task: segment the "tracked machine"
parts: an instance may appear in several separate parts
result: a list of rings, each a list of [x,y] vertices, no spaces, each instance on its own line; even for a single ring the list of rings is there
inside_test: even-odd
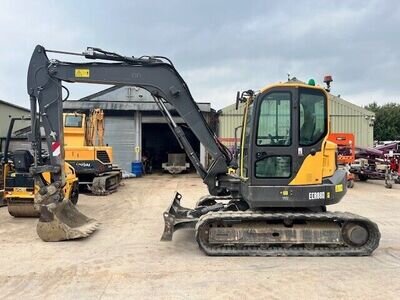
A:
[[[35,175],[44,170],[51,170],[54,180],[46,188],[56,190],[61,195],[57,183],[62,177],[63,170],[62,81],[99,84],[114,84],[140,87],[149,91],[165,117],[185,152],[208,188],[210,195],[199,200],[195,208],[191,209],[181,206],[182,196],[177,192],[171,205],[164,214],[165,227],[161,240],[170,241],[175,230],[188,227],[195,228],[195,235],[200,248],[209,255],[298,256],[326,256],[369,255],[378,247],[380,235],[377,225],[366,218],[351,213],[327,212],[325,207],[339,202],[346,193],[346,173],[336,167],[336,146],[327,140],[329,128],[328,96],[324,88],[295,82],[271,85],[256,92],[249,90],[238,94],[237,102],[245,106],[239,163],[218,140],[215,133],[211,131],[192,96],[187,85],[169,59],[158,56],[128,57],[96,48],[88,48],[84,53],[66,53],[101,61],[75,63],[48,59],[47,53],[61,51],[47,50],[41,46],[37,46],[31,59],[28,75],[28,92],[31,98],[33,113],[38,103],[40,118],[44,120],[49,149],[58,149],[54,145],[61,146],[61,151],[52,150],[51,161],[49,165],[31,169]],[[166,106],[166,101],[176,110],[207,150],[213,160],[207,169],[202,164],[185,136],[181,127],[176,124]],[[55,212],[65,210],[65,200],[50,195],[43,198],[42,211],[39,225],[50,232],[53,224],[60,225],[64,220],[57,219]],[[238,168],[238,174],[227,173],[230,168]],[[80,224],[79,228],[94,228],[90,225]]]
[[[35,196],[39,190],[35,185],[33,177],[29,170],[34,161],[33,156],[29,150],[20,148],[10,152],[9,151],[13,132],[17,137],[20,133],[23,134],[30,130],[30,127],[14,131],[15,123],[21,121],[30,121],[26,118],[22,118],[14,117],[10,119],[10,123],[5,144],[5,149],[3,158],[1,164],[4,171],[4,200],[8,208],[8,213],[14,217],[39,217],[40,212],[38,207],[35,203]],[[64,169],[66,178],[63,191],[73,204],[77,204],[79,195],[78,184],[78,179],[73,168],[70,164],[66,163]],[[47,159],[46,155],[41,151],[37,151],[39,163]],[[47,172],[43,174],[43,180],[50,183],[50,174]]]
[[[117,166],[112,163],[112,147],[104,145],[104,112],[100,109],[96,108],[91,110],[89,117],[81,113],[64,113],[64,132],[65,154],[65,160],[73,166],[79,179],[79,185],[86,187],[95,195],[107,195],[116,191],[121,182],[122,176],[121,170]]]

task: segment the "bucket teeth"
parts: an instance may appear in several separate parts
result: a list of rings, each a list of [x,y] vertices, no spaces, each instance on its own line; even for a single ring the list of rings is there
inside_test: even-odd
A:
[[[53,204],[42,207],[42,213],[37,226],[37,233],[42,240],[51,242],[83,238],[87,237],[95,231],[99,226],[101,224],[94,219],[89,218],[80,212],[68,199],[64,199],[63,201],[56,204]]]

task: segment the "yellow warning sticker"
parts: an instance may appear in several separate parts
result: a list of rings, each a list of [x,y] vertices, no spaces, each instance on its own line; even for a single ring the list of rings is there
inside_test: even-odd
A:
[[[335,192],[338,192],[336,193],[341,192],[343,191],[343,184],[339,184],[335,186]]]
[[[75,77],[80,78],[89,78],[90,76],[90,70],[88,69],[75,69]]]

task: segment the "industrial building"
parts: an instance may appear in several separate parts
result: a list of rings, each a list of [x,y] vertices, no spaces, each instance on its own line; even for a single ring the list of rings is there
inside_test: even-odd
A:
[[[164,117],[161,113],[157,105],[154,101],[150,93],[143,89],[137,87],[119,86],[115,86],[83,98],[79,100],[69,100],[64,102],[64,112],[83,112],[87,113],[93,108],[100,108],[104,110],[105,126],[105,132],[104,139],[106,144],[113,147],[113,154],[115,163],[125,170],[131,171],[131,162],[141,160],[143,155],[152,160],[153,170],[161,169],[162,163],[167,162],[168,157],[168,153],[184,153],[177,141]],[[195,152],[199,153],[202,163],[207,164],[207,153],[190,129],[185,127],[183,119],[177,115],[176,111],[168,104],[166,104],[174,119],[174,121],[182,126]],[[215,117],[216,113],[211,107],[210,103],[197,103],[200,110],[212,129],[216,129],[216,121]]]
[[[339,96],[329,94],[330,98],[329,112],[331,117],[331,132],[343,133],[343,132],[355,134],[355,142],[357,147],[372,147],[374,139],[373,134],[373,129],[375,117],[374,113],[352,103],[343,99]],[[228,148],[233,149],[235,144],[239,144],[243,113],[244,109],[244,105],[240,105],[237,111],[236,109],[236,105],[232,104],[218,111],[218,134],[219,138]]]
[[[1,100],[0,101],[0,152],[4,151],[4,146],[10,122],[10,117],[25,117],[30,118],[30,110],[26,108]],[[26,147],[29,147],[28,141],[27,141],[25,136],[19,138],[15,137],[13,142],[10,145],[11,150],[13,150],[14,145],[23,143]],[[20,122],[15,124],[15,129],[19,129],[26,126],[30,126],[30,120],[25,122]]]

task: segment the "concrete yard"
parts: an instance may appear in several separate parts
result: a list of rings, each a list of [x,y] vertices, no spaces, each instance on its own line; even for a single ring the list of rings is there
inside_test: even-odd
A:
[[[334,210],[348,211],[369,217],[378,223],[382,234],[381,244],[372,257],[318,258],[301,257],[295,258],[227,257],[207,257],[198,248],[192,230],[177,231],[172,242],[159,242],[163,227],[162,212],[167,208],[176,190],[183,194],[183,205],[192,207],[199,197],[206,194],[206,188],[195,174],[177,176],[165,175],[153,175],[142,178],[127,180],[117,193],[104,197],[81,195],[78,206],[81,211],[103,223],[99,230],[88,239],[56,243],[44,243],[36,236],[36,219],[16,219],[9,216],[6,207],[0,208],[0,298],[87,299],[204,299],[208,298],[237,299],[399,299],[400,292],[400,185],[396,185],[390,190],[386,189],[382,182],[357,183],[341,203],[330,208]]]

